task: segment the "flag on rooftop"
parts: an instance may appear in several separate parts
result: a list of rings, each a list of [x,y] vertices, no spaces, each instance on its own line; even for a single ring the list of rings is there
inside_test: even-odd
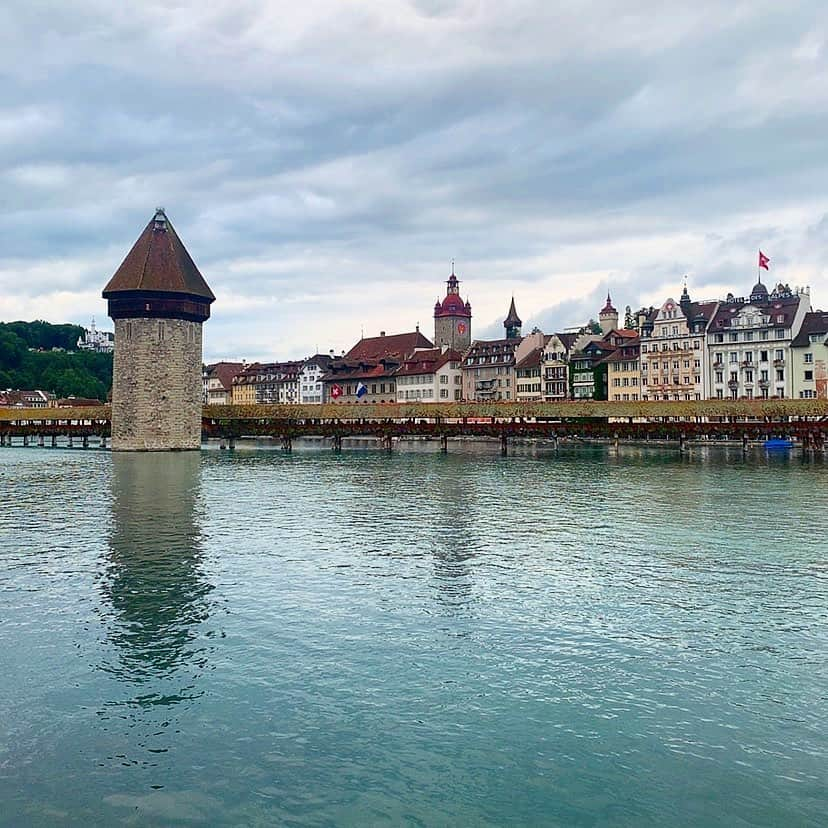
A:
[[[767,270],[769,270],[769,263],[770,259],[760,250],[759,253],[759,259],[758,266]]]

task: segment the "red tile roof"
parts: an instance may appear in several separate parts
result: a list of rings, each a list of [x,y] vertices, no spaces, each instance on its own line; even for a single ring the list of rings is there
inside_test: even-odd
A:
[[[447,363],[453,361],[459,363],[462,357],[460,353],[451,349],[444,351],[439,348],[415,351],[406,357],[401,368],[397,371],[397,375],[405,376],[434,373]]]
[[[359,341],[347,352],[344,359],[351,362],[357,360],[376,361],[386,357],[395,357],[401,360],[417,348],[433,348],[432,343],[418,331],[386,336],[364,338]]]
[[[222,388],[228,391],[232,390],[233,378],[244,370],[246,364],[235,362],[219,362],[208,366],[209,376],[217,378],[221,384]]]

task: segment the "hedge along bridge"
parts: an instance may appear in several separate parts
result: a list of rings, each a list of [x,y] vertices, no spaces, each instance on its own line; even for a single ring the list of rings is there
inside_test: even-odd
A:
[[[713,400],[692,402],[642,401],[528,403],[512,402],[482,403],[438,403],[204,406],[202,417],[202,437],[220,439],[231,446],[240,437],[268,437],[280,439],[285,450],[290,450],[295,437],[327,437],[335,450],[341,450],[343,437],[374,436],[389,449],[395,437],[422,437],[440,440],[443,451],[451,437],[484,437],[500,439],[504,454],[510,438],[598,438],[614,440],[670,440],[683,449],[688,440],[729,438],[747,443],[781,435],[797,439],[806,450],[822,450],[828,433],[828,400]],[[104,447],[111,433],[109,406],[79,408],[0,409],[0,444],[57,445],[59,440],[88,446],[90,437]]]

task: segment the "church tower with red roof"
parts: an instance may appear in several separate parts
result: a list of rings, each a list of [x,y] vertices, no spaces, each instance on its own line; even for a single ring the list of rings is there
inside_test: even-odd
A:
[[[447,292],[445,297],[441,302],[438,298],[434,311],[435,328],[434,341],[435,348],[445,346],[462,353],[469,347],[471,342],[471,306],[468,300],[464,303],[459,293],[459,282],[452,267],[452,272],[447,282]]]
[[[103,297],[108,300],[108,314],[114,320],[115,330],[112,400],[112,449],[119,451],[173,450],[199,449],[201,444],[202,399],[202,324],[210,315],[210,306],[215,297],[179,238],[162,208],[158,208],[153,217],[104,289]]]

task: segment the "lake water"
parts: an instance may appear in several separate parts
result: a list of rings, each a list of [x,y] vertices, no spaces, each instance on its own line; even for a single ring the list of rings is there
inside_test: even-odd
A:
[[[346,452],[205,451],[191,454],[143,455],[29,448],[0,450],[0,825],[647,825],[798,826],[824,824],[828,807],[828,466],[820,461],[711,451],[682,458],[670,452],[588,450],[501,458],[492,453]]]

